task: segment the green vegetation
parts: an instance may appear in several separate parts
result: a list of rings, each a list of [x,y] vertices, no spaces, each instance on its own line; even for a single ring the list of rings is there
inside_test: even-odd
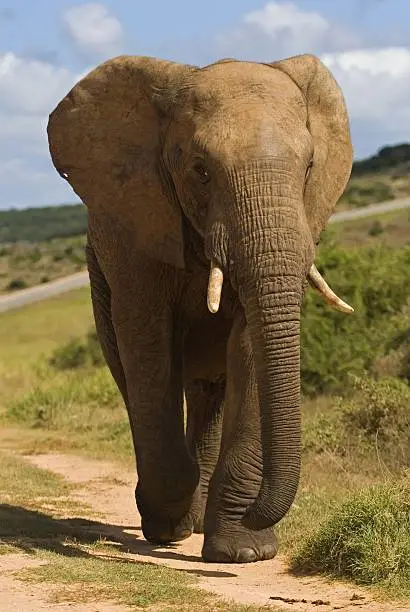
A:
[[[68,370],[87,366],[103,366],[105,362],[97,334],[95,329],[91,328],[84,339],[76,338],[72,338],[66,343],[54,350],[49,360],[49,364],[57,370]]]
[[[85,234],[87,226],[87,212],[85,206],[79,204],[77,205],[65,205],[49,207],[30,208],[22,210],[12,210],[0,211],[0,244],[5,243],[13,243],[23,241],[34,243],[41,242],[60,237],[76,236]]]
[[[95,370],[56,373],[45,368],[42,372],[40,381],[27,393],[11,401],[5,415],[7,423],[21,425],[38,430],[38,434],[29,450],[37,450],[41,448],[63,448],[67,450],[80,450],[89,455],[96,457],[108,457],[131,461],[133,451],[127,415],[120,395],[106,366]]]
[[[294,569],[308,571],[324,572],[337,577],[347,578],[360,584],[377,585],[392,595],[403,597],[410,596],[410,486],[408,476],[396,481],[371,487],[353,495],[334,509],[328,518],[314,534],[306,540],[293,556],[292,565]]]
[[[60,477],[47,471],[32,466],[23,458],[7,455],[2,451],[0,454],[0,489],[2,492],[1,502],[5,504],[13,504],[17,506],[24,504],[26,508],[33,507],[37,507],[43,503],[57,502],[62,503],[62,498],[67,496],[71,491],[72,487]],[[0,536],[5,537],[5,527],[2,521],[0,521]],[[24,529],[26,525],[21,525],[19,529]]]
[[[393,146],[387,146],[382,148],[374,155],[362,160],[358,160],[353,163],[352,176],[359,176],[372,173],[379,173],[394,169],[409,169],[410,157],[410,144],[405,143]]]
[[[319,248],[318,268],[338,294],[355,308],[355,314],[347,316],[330,309],[321,297],[309,290],[306,294],[302,313],[301,362],[302,388],[305,394],[340,392],[347,387],[349,374],[361,375],[364,370],[370,371],[394,349],[397,353],[407,342],[406,334],[409,327],[407,304],[410,293],[410,247],[395,249],[381,246],[367,249],[341,249],[332,240]],[[402,372],[407,372],[404,362],[400,366]]]
[[[376,463],[382,461],[386,469],[397,472],[403,467],[410,467],[410,386],[399,379],[386,377],[376,380],[367,375],[361,378],[352,379],[351,385],[353,393],[349,393],[346,397],[333,397],[325,407],[317,409],[305,423],[303,446],[305,451],[317,454],[329,453],[343,457],[350,461],[356,461],[358,453]]]

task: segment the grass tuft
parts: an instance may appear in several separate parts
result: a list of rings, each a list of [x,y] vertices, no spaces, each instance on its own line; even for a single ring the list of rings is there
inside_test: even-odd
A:
[[[357,583],[367,585],[376,585],[396,596],[406,596],[410,594],[410,484],[408,476],[399,480],[371,487],[353,495],[346,501],[337,506],[315,533],[309,536],[292,556],[292,568],[299,571],[322,572],[336,577],[347,578]]]

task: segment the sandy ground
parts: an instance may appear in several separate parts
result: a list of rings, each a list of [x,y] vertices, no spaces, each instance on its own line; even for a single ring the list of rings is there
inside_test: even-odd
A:
[[[161,564],[188,572],[199,576],[201,587],[237,602],[270,605],[297,612],[314,611],[326,612],[339,609],[348,612],[360,610],[366,612],[410,612],[410,606],[402,606],[375,601],[368,591],[351,585],[328,581],[318,577],[302,577],[289,574],[284,561],[279,555],[275,560],[249,564],[205,564],[201,559],[202,536],[196,535],[172,547],[159,547],[151,545],[144,540],[140,528],[140,521],[134,500],[135,475],[107,462],[97,461],[61,454],[44,454],[25,457],[33,464],[59,474],[78,485],[75,495],[76,500],[87,504],[103,518],[98,518],[98,529],[102,536],[120,546],[122,551],[137,561]],[[49,610],[80,612],[118,612],[127,608],[110,604],[64,605],[53,605],[44,603],[44,587],[23,584],[12,578],[11,571],[37,562],[21,555],[1,556],[0,589],[0,610],[26,611]]]

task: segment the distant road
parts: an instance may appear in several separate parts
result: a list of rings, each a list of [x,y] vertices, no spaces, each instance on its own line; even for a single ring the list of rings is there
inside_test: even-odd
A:
[[[63,293],[68,291],[88,285],[89,281],[88,271],[84,271],[46,283],[4,295],[0,295],[0,313],[9,310],[21,307],[31,303],[43,300]]]
[[[89,279],[88,272],[85,271],[50,282],[46,283],[30,288],[4,295],[0,295],[0,313],[13,309],[21,307],[34,302],[40,301],[89,284]],[[330,218],[329,223],[334,223],[352,220],[390,212],[410,207],[410,198],[404,198],[367,206],[363,208],[340,212],[336,213]]]
[[[343,211],[336,213],[330,218],[329,223],[334,223],[357,219],[379,214],[391,212],[410,207],[410,198],[404,198],[366,206],[358,209]]]

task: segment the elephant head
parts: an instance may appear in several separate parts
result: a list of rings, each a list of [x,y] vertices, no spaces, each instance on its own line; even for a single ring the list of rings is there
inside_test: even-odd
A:
[[[184,268],[184,216],[202,239],[211,268],[208,292],[209,310],[217,311],[224,275],[238,292],[248,323],[254,355],[260,405],[263,459],[263,478],[259,495],[246,516],[249,526],[258,529],[277,523],[290,507],[297,489],[300,459],[300,308],[307,279],[333,305],[347,311],[352,310],[329,289],[314,266],[315,245],[348,181],[353,161],[348,119],[343,96],[335,80],[318,58],[307,54],[268,64],[263,64],[226,60],[201,68],[144,57],[121,56],[99,66],[77,84],[50,115],[48,134],[53,163],[94,215],[113,216],[133,232],[135,248],[173,267]]]

